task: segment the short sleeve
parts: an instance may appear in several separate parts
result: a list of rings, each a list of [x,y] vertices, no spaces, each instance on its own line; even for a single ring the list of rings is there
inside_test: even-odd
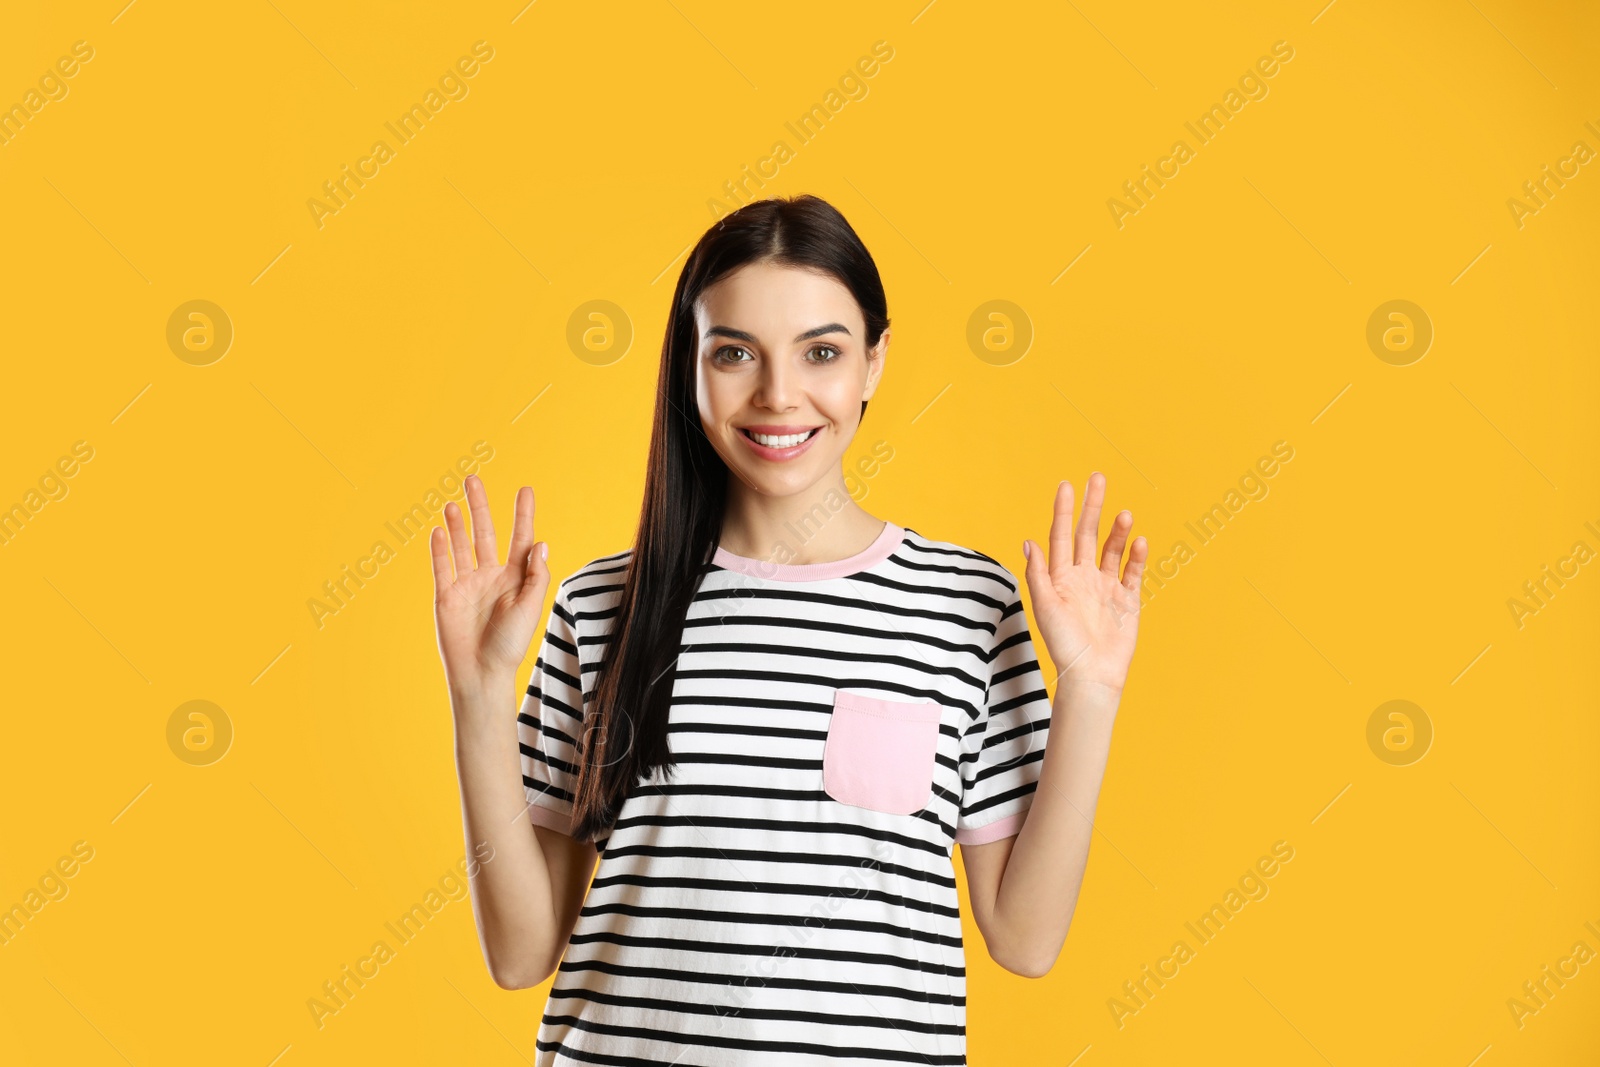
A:
[[[564,582],[555,598],[535,666],[517,720],[517,728],[523,783],[532,823],[570,835],[577,774],[577,748],[585,712],[581,667],[577,644],[577,620],[568,606]]]
[[[957,844],[974,845],[998,840],[1019,833],[1033,801],[1048,737],[1052,706],[1034,649],[1027,619],[1020,599],[1014,592],[1001,616],[990,654],[990,678],[981,715],[963,736],[961,805],[954,839]]]

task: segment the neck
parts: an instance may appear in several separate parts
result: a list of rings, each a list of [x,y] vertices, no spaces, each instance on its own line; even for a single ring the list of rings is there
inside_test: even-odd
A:
[[[719,545],[727,551],[746,558],[796,564],[822,563],[845,559],[867,548],[884,529],[884,522],[863,510],[846,491],[841,471],[799,493],[782,497],[757,493],[737,477],[730,477]]]

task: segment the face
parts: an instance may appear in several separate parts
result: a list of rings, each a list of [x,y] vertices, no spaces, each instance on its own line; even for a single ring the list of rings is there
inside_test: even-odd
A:
[[[772,263],[753,263],[742,267],[705,290],[696,305],[696,383],[701,422],[707,436],[727,467],[751,489],[768,496],[788,496],[804,492],[825,479],[839,479],[843,454],[859,424],[862,402],[872,396],[880,379],[889,338],[887,329],[871,351],[865,346],[863,313],[848,288],[831,275]]]

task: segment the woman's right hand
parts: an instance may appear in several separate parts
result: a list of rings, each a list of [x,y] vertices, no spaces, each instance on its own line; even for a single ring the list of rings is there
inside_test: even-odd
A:
[[[534,541],[534,495],[531,487],[523,486],[516,496],[512,538],[506,564],[499,562],[494,528],[483,482],[474,474],[465,480],[466,498],[472,514],[473,537],[470,547],[461,510],[453,500],[444,509],[450,552],[447,557],[445,530],[435,526],[430,535],[438,644],[451,693],[477,689],[485,683],[502,684],[514,674],[527,655],[540,620],[549,579],[546,543]]]
[[[575,924],[596,858],[594,847],[533,823],[527,814],[530,796],[524,784],[516,710],[539,698],[515,691],[514,676],[532,643],[549,580],[543,543],[534,542],[534,493],[523,486],[516,496],[513,535],[506,564],[500,564],[487,496],[480,478],[469,476],[464,485],[473,528],[470,546],[461,508],[452,501],[443,510],[447,531],[436,527],[430,531],[438,642],[446,673],[455,728],[456,767],[461,791],[465,838],[469,856],[490,855],[468,881],[481,946],[493,979],[504,989],[522,989],[544,982],[555,970]]]

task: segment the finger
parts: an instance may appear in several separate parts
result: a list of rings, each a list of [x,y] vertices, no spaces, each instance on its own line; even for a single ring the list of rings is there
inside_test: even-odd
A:
[[[513,523],[513,535],[508,551],[506,565],[514,571],[518,568],[526,568],[528,557],[534,542],[533,514],[534,510],[534,495],[531,487],[524,486],[518,490],[515,500]]]
[[[519,555],[523,572],[523,583],[518,595],[519,603],[523,604],[525,609],[536,615],[543,607],[543,599],[550,575],[547,566],[548,544],[533,542],[536,499],[531,487],[524,487],[524,491],[519,493],[517,518],[518,526],[517,537],[527,537],[528,546],[525,555]]]
[[[543,542],[533,545],[524,569],[524,580],[518,599],[531,612],[536,613],[541,610],[550,575],[547,564],[548,544]]]
[[[1071,529],[1074,500],[1073,487],[1069,481],[1064,480],[1059,483],[1055,499],[1053,517],[1049,536],[1050,546],[1048,562],[1048,571],[1052,577],[1061,577],[1073,563]]]
[[[1121,584],[1131,593],[1138,595],[1148,553],[1148,542],[1142,535],[1133,540],[1129,554],[1128,561]]]
[[[465,479],[466,495],[472,518],[472,531],[478,566],[492,566],[499,563],[496,538],[486,491],[480,477],[475,474]]]
[[[1121,569],[1122,560],[1133,523],[1131,511],[1123,510],[1114,517],[1112,527],[1105,543],[1099,566],[1100,570],[1115,580]]]
[[[1075,536],[1073,562],[1094,565],[1099,522],[1105,493],[1105,476],[1097,471],[1091,473],[1086,486],[1084,504]]]
[[[445,522],[450,538],[451,553],[458,579],[473,570],[472,560],[461,510],[458,504],[453,500],[447,502],[444,509]]]
[[[430,531],[430,547],[436,599],[442,596],[445,590],[452,582],[451,568],[448,560],[446,548],[447,538],[442,528],[435,526]]]
[[[1024,577],[1029,587],[1031,598],[1036,606],[1042,604],[1054,592],[1046,562],[1046,553],[1035,541],[1024,540],[1024,549],[1026,560],[1024,571]]]

